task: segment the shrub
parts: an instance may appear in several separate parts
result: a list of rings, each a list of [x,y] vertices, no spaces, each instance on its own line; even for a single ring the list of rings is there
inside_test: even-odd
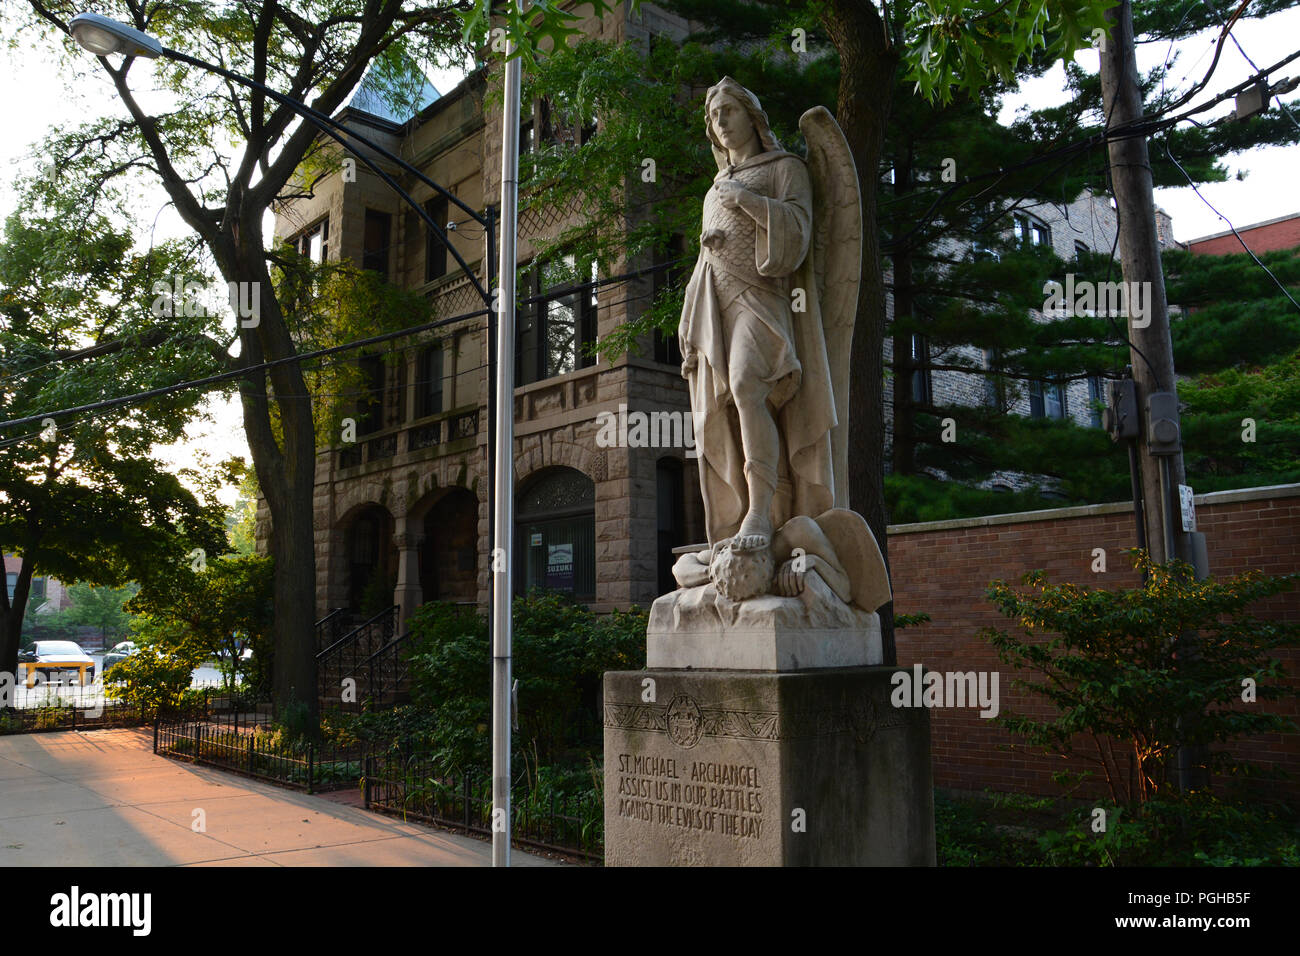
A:
[[[1140,807],[1102,807],[1106,814],[1104,831],[1093,831],[1094,808],[1076,812],[1063,828],[1038,839],[1045,864],[1060,866],[1221,866],[1300,865],[1295,815],[1287,810],[1245,806],[1221,801],[1206,793],[1175,795],[1166,793]]]
[[[144,719],[151,719],[161,708],[167,713],[184,710],[192,695],[189,691],[194,668],[203,662],[192,652],[166,652],[153,645],[141,645],[137,652],[116,665],[104,680],[125,703],[140,707]]]
[[[535,592],[513,603],[513,653],[519,681],[516,752],[527,745],[543,765],[565,760],[585,765],[588,756],[601,750],[600,701],[604,671],[644,667],[646,617],[639,609],[599,617],[562,594]],[[412,655],[412,699],[417,709],[431,715],[420,730],[450,771],[487,766],[490,757],[491,689],[491,654],[486,618],[447,605],[427,604],[416,611],[410,626],[418,645]]]
[[[1025,628],[1026,640],[991,627],[979,632],[996,647],[1001,661],[1041,674],[1042,682],[1013,681],[1056,706],[1054,718],[1042,719],[1005,710],[996,720],[1030,744],[1055,755],[1079,757],[1101,768],[1115,805],[1140,805],[1166,787],[1175,746],[1205,747],[1241,736],[1291,728],[1290,720],[1243,703],[1243,684],[1249,679],[1260,701],[1297,694],[1280,684],[1286,673],[1272,652],[1296,644],[1300,624],[1263,620],[1246,611],[1257,600],[1290,589],[1300,574],[1272,577],[1253,571],[1222,580],[1195,580],[1191,567],[1178,561],[1156,566],[1144,552],[1133,551],[1135,566],[1149,576],[1141,587],[1111,591],[1068,584],[1048,585],[1045,571],[1032,572],[1022,579],[1036,591],[1024,596],[1002,581],[993,582],[986,593],[999,610]],[[1236,769],[1228,753],[1215,752],[1210,759],[1216,770]],[[1090,741],[1093,753],[1075,747],[1081,737]],[[1044,642],[1032,641],[1036,631],[1053,635]]]

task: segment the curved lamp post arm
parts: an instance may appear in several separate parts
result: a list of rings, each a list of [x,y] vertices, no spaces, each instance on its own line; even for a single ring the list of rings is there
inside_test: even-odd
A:
[[[342,133],[392,162],[446,198],[487,230],[490,241],[494,231],[490,212],[486,218],[416,168],[373,141],[309,106],[249,77],[163,46],[156,38],[112,19],[94,13],[81,13],[69,20],[69,29],[78,44],[100,57],[119,52],[125,56],[164,57],[208,71],[259,92],[296,112],[357,157],[400,196],[434,232],[464,271],[486,304],[491,306],[493,298],[448,239],[444,224],[438,225],[420,205],[371,159],[349,146]],[[488,261],[493,252],[488,249]]]
[[[410,164],[373,141],[322,113],[253,79],[163,46],[161,55],[209,71],[258,91],[295,111],[353,154],[401,197],[435,233],[467,275],[486,304],[491,305],[492,297],[448,238],[445,231],[446,224],[437,225],[421,205],[395,182],[392,177],[364,154],[351,147],[341,133],[397,165],[445,197],[481,225],[488,228],[489,220]]]

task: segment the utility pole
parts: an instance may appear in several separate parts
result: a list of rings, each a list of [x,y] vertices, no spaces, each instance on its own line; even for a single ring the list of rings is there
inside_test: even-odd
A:
[[[1153,395],[1176,394],[1172,346],[1146,136],[1139,135],[1110,140],[1108,145],[1111,179],[1119,220],[1119,246],[1123,277],[1128,291],[1128,325],[1133,373],[1138,389],[1137,402],[1146,426],[1138,450],[1148,548],[1154,561],[1161,564],[1173,557],[1192,563],[1192,547],[1178,517],[1178,486],[1186,482],[1180,437],[1175,432],[1162,453],[1152,451],[1151,423],[1146,414]],[[1131,0],[1123,0],[1105,13],[1111,28],[1100,49],[1102,97],[1110,129],[1141,121],[1144,113],[1136,63]],[[1147,306],[1145,316],[1137,316],[1133,307],[1134,290],[1139,288]],[[1175,398],[1173,424],[1177,426]],[[1158,414],[1169,410],[1167,406],[1157,409]],[[1179,446],[1168,454],[1170,445]]]
[[[1146,135],[1110,139],[1108,143],[1110,170],[1118,217],[1118,240],[1126,297],[1136,409],[1142,425],[1135,444],[1141,481],[1141,511],[1146,521],[1146,546],[1154,562],[1163,563],[1175,558],[1196,566],[1198,578],[1208,574],[1203,538],[1184,520],[1179,496],[1185,481],[1171,335],[1153,193],[1153,184]],[[1100,48],[1100,80],[1108,130],[1142,121],[1143,106],[1135,55],[1131,0],[1122,0],[1105,13],[1111,27]],[[1208,784],[1203,747],[1179,747],[1176,773],[1181,790],[1199,789]],[[1194,634],[1179,635],[1175,652],[1182,660],[1196,653]],[[1138,315],[1133,301],[1139,289],[1146,306]],[[1188,714],[1182,726],[1194,723],[1200,715]]]

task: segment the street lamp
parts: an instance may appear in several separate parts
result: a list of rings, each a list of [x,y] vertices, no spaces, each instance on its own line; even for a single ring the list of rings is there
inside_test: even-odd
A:
[[[495,365],[495,380],[489,398],[492,433],[488,444],[489,497],[492,501],[491,609],[493,677],[493,792],[492,841],[494,866],[509,866],[511,819],[510,764],[512,709],[512,589],[514,497],[513,488],[513,434],[515,259],[516,255],[521,63],[510,40],[505,68],[501,198],[501,253],[498,265],[498,295],[491,294],[448,240],[443,224],[436,224],[422,206],[372,160],[357,149],[350,150],[404,200],[445,244],[496,318],[488,324],[497,341],[489,345],[490,359]],[[320,112],[253,79],[163,46],[157,39],[124,24],[91,12],[72,17],[68,28],[77,44],[99,57],[117,53],[129,57],[166,58],[191,65],[256,90],[295,111],[346,149],[350,147],[343,134],[393,163],[442,195],[485,228],[489,272],[496,242],[497,218],[490,209],[482,216],[448,190],[378,144]]]
[[[147,34],[106,17],[92,13],[82,13],[73,17],[69,23],[69,30],[78,44],[95,55],[102,56],[118,53],[128,56],[142,56],[148,58],[156,58],[164,52],[160,42]]]

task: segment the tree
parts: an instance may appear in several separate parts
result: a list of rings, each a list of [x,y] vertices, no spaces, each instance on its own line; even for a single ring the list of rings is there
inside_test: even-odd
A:
[[[846,0],[815,4],[783,2],[733,3],[669,0],[665,5],[709,30],[695,38],[707,43],[722,39],[770,43],[759,67],[770,72],[760,89],[783,89],[771,80],[801,73],[791,39],[797,29],[807,51],[828,39],[836,52],[839,65],[835,112],[855,158],[862,191],[864,236],[862,279],[853,344],[855,360],[849,411],[853,432],[849,465],[850,505],[866,517],[878,541],[885,543],[884,469],[878,450],[884,447],[884,426],[880,405],[885,317],[885,288],[878,228],[877,180],[889,117],[890,96],[881,97],[880,90],[893,90],[903,64],[924,96],[947,100],[957,85],[977,92],[993,74],[1009,78],[1034,47],[1041,47],[1044,60],[1070,56],[1102,23],[1103,0],[1054,4],[1049,18],[1046,3],[915,4],[911,10]],[[666,81],[675,76],[651,50],[651,64],[660,67],[649,90],[634,82],[629,90],[604,82],[620,74],[604,68],[624,66],[614,58],[594,57],[571,74],[569,111],[582,119],[601,97],[634,122],[633,104],[650,108],[643,114],[648,126],[681,111],[679,91]],[[609,189],[621,188],[629,207],[613,218],[595,220],[639,228],[645,193],[631,180],[635,155],[601,143],[597,135],[593,150],[617,159],[612,173],[575,181],[602,184],[589,210],[608,205]],[[655,201],[655,212],[674,226],[690,220],[678,208],[704,162],[690,170],[675,162],[668,170],[682,175],[665,177],[676,197]],[[608,346],[625,349],[647,326],[623,331]],[[665,140],[643,138],[640,151],[664,152]],[[630,129],[639,135],[640,126],[615,123],[602,125],[602,134]],[[783,97],[779,92],[764,104],[778,114]],[[885,614],[887,657],[892,658],[892,630]],[[661,306],[650,319],[664,324],[668,310]],[[550,181],[556,184],[555,165],[542,163]],[[691,122],[687,136],[696,141],[699,122]],[[552,83],[550,93],[561,93],[564,84]],[[668,151],[683,159],[682,150],[669,146]],[[783,87],[804,93],[802,86]]]
[[[216,658],[221,663],[228,691],[241,683],[249,690],[259,694],[268,691],[274,651],[271,639],[274,613],[272,598],[272,560],[259,555],[224,555],[197,571],[188,566],[177,567],[167,578],[156,578],[131,601],[129,610],[142,617],[135,633],[158,649],[198,661]],[[245,660],[244,650],[252,650],[252,656]]]
[[[1189,479],[1202,491],[1287,483],[1300,480],[1300,465],[1294,453],[1300,442],[1300,311],[1249,255],[1201,256],[1173,250],[1164,257],[1169,298],[1182,306],[1185,314],[1171,325],[1178,368],[1191,376],[1179,386]],[[1295,298],[1300,298],[1300,251],[1292,249],[1262,254],[1260,260]]]
[[[990,393],[1010,396],[1034,379],[1060,383],[1091,376],[1118,377],[1129,360],[1123,331],[1107,320],[1085,316],[1030,317],[1029,310],[1042,308],[1042,279],[1064,280],[1066,272],[1100,283],[1118,278],[1111,256],[1086,254],[1070,264],[1045,255],[1013,266],[1016,249],[995,239],[1011,211],[1025,199],[1061,201],[1087,188],[1104,195],[1109,182],[1095,149],[1063,154],[1059,162],[1020,167],[1043,151],[1036,143],[1068,146],[1103,132],[1099,76],[1067,62],[1067,103],[1021,116],[1008,130],[992,123],[992,108],[963,113],[960,92],[938,110],[907,95],[895,102],[886,153],[893,156],[895,199],[888,203],[889,250],[894,267],[894,469],[886,484],[894,520],[955,517],[1047,503],[1033,494],[1012,499],[923,477],[922,471],[937,469],[971,486],[1004,469],[1052,478],[1054,494],[1078,502],[1120,499],[1128,495],[1126,462],[1099,433],[1064,422],[1033,422],[981,408],[914,401],[911,379],[917,373],[961,371],[986,377]],[[1271,319],[1257,318],[1255,306],[1224,302],[1219,320],[1200,312],[1174,322],[1175,350],[1181,370],[1192,336],[1217,353],[1294,341],[1285,302],[1260,269],[1253,278],[1234,270],[1231,284],[1203,259],[1172,251],[1165,255],[1170,302],[1205,305],[1205,293],[1240,288],[1249,295],[1272,293]],[[1225,180],[1222,156],[1255,146],[1294,143],[1298,130],[1280,114],[1269,111],[1247,121],[1168,129],[1151,157],[1157,186]],[[1136,4],[1135,19],[1141,41],[1165,46],[1225,20],[1239,4]],[[922,334],[937,355],[953,344],[973,344],[999,358],[992,369],[936,357],[910,361],[909,335]],[[1144,78],[1147,115],[1160,115],[1182,94],[1167,86],[1168,66]],[[935,238],[974,240],[998,254],[955,263],[935,253]],[[936,174],[941,157],[953,157],[957,170],[998,174],[946,187]],[[945,443],[941,422],[951,417],[961,440]],[[1282,4],[1250,5],[1249,16],[1268,16]],[[1189,423],[1187,447],[1206,434]],[[1036,57],[1025,72],[1040,73],[1047,62]],[[920,171],[915,179],[899,169]]]
[[[275,558],[275,698],[282,708],[304,706],[311,717],[317,712],[314,638],[315,580],[312,497],[317,443],[313,403],[304,370],[293,359],[301,347],[294,334],[294,301],[280,295],[272,270],[278,256],[263,236],[264,216],[274,203],[301,193],[297,173],[309,160],[327,156],[316,128],[264,94],[164,60],[155,75],[174,100],[168,111],[151,116],[132,88],[137,60],[99,57],[96,70],[110,81],[127,115],[89,122],[57,143],[54,165],[65,175],[80,171],[87,197],[136,173],[163,187],[178,215],[205,247],[221,276],[257,307],[257,321],[238,323],[239,357],[226,362],[228,368],[249,370],[239,385],[245,428],[259,485],[270,509],[270,549]],[[408,75],[406,61],[429,62],[462,51],[464,31],[486,26],[487,2],[373,0],[360,6],[317,0],[264,0],[236,5],[170,0],[143,5],[123,0],[99,7],[99,11],[156,36],[166,46],[220,63],[328,115],[336,112],[373,63],[388,75]],[[86,56],[71,42],[68,22],[81,6],[72,0],[29,0],[21,28],[45,44],[61,33],[68,70],[82,80]],[[511,5],[504,10],[504,28],[528,52],[571,33],[573,15],[548,2],[536,2],[526,17]],[[232,158],[221,143],[235,142],[238,155]]]
[[[133,409],[87,413],[69,420],[44,422],[38,432],[6,436],[0,452],[0,547],[24,557],[12,596],[0,592],[0,671],[15,672],[23,618],[35,571],[64,580],[118,586],[130,579],[143,580],[181,562],[194,547],[211,549],[220,541],[218,508],[209,495],[219,472],[172,474],[154,457],[154,446],[176,441],[197,413],[197,394],[164,397],[145,414]],[[193,266],[183,247],[159,246],[146,256],[134,252],[131,233],[57,195],[38,190],[25,196],[24,211],[9,217],[0,250],[0,352],[0,414],[11,419],[127,394],[171,381],[174,374],[203,374],[214,366],[200,317],[176,319],[151,312],[153,281]]]
[[[97,628],[105,642],[119,639],[130,628],[132,616],[123,607],[139,592],[139,585],[133,582],[122,586],[107,586],[97,587],[83,581],[70,585],[67,590],[71,602],[70,606],[59,611],[46,620],[51,626],[61,628],[88,626]]]

